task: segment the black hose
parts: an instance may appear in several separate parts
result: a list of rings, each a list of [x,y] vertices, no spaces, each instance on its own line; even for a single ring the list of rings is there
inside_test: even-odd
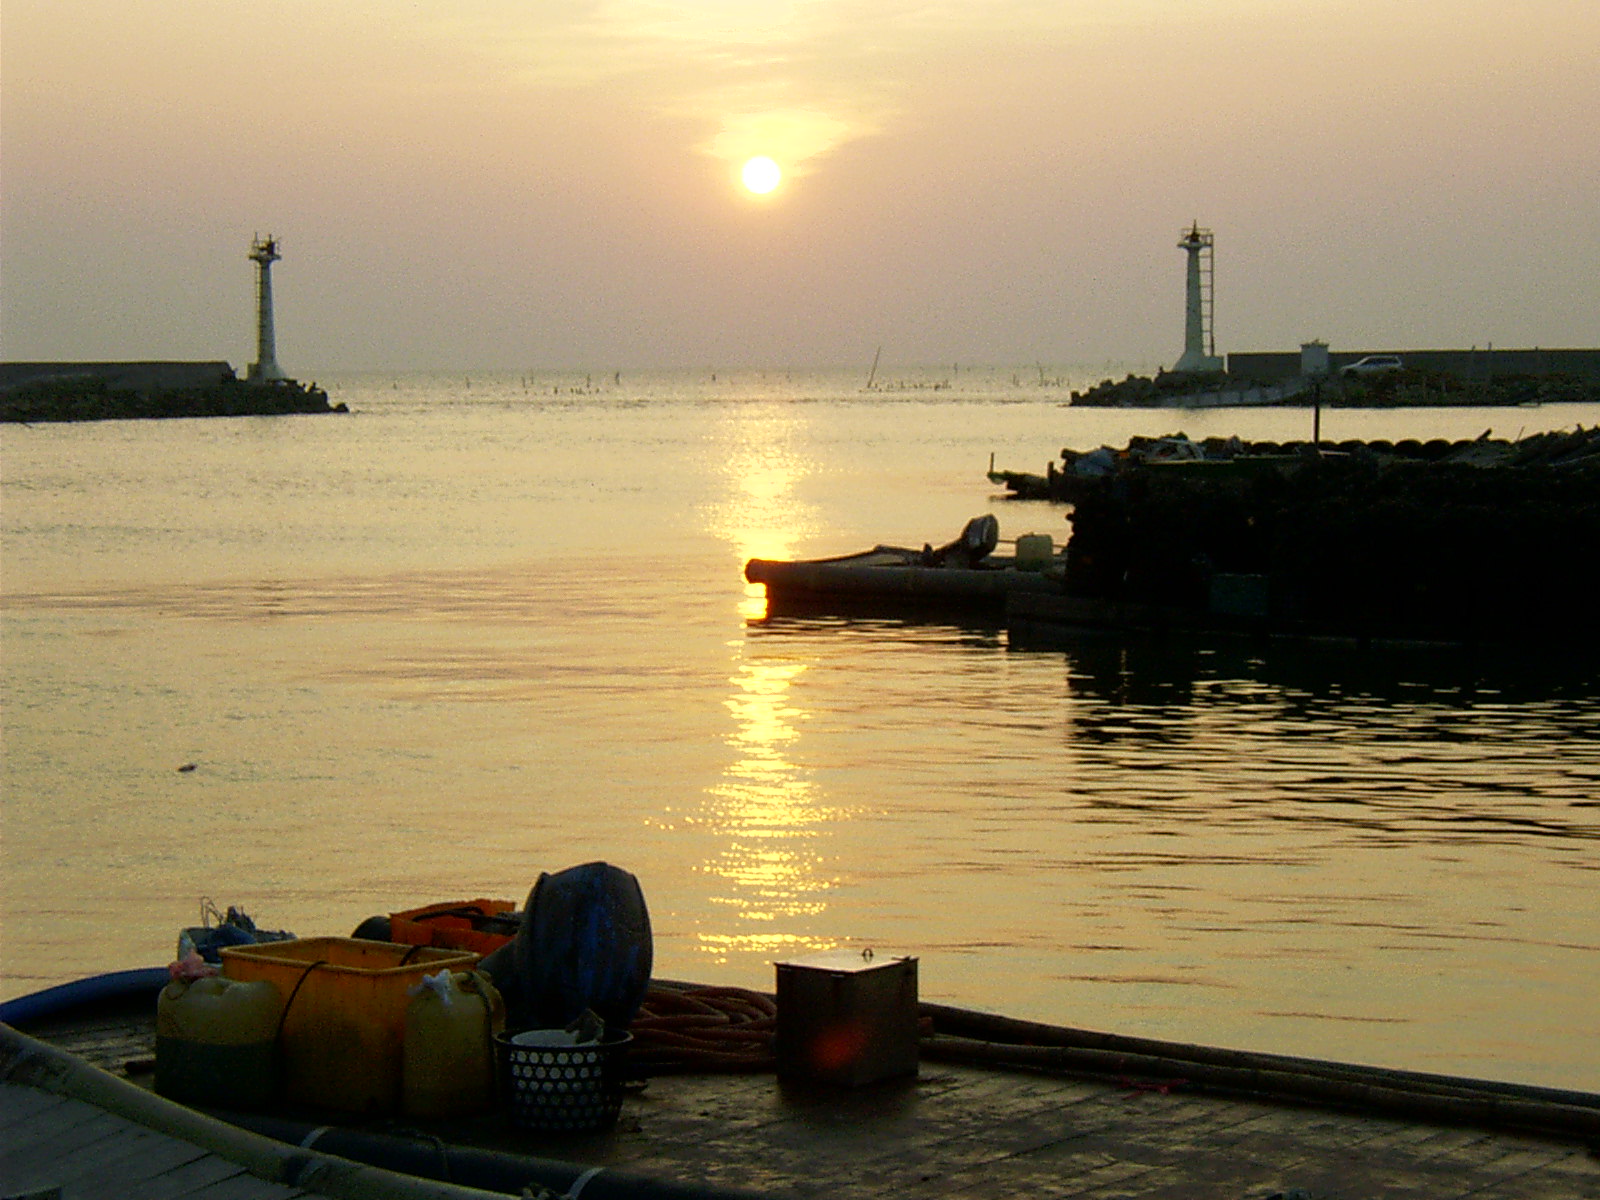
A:
[[[455,1145],[435,1139],[330,1127],[262,1115],[208,1110],[212,1116],[256,1133],[294,1145],[392,1171],[518,1197],[527,1186],[543,1187],[584,1200],[765,1200],[768,1194],[701,1184],[687,1185],[556,1160]]]

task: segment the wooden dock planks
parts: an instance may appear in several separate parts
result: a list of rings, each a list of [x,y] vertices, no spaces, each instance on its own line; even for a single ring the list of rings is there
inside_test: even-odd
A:
[[[451,1123],[426,1126],[422,1134],[676,1181],[748,1189],[791,1200],[1005,1200],[1059,1196],[1065,1200],[1258,1200],[1296,1188],[1325,1200],[1600,1200],[1600,1160],[1581,1138],[1548,1138],[1198,1092],[1172,1080],[1116,1082],[924,1060],[917,1077],[853,1090],[787,1084],[769,1074],[659,1076],[625,1101],[620,1122],[611,1134],[561,1137]],[[148,1026],[135,1032],[109,1024],[54,1039],[117,1073],[150,1054]],[[93,1158],[112,1150],[109,1142],[91,1141]]]
[[[641,1097],[628,1100],[618,1131],[584,1150],[594,1158],[633,1173],[766,1191],[775,1196],[837,1200],[992,1200],[996,1197],[1068,1197],[1091,1200],[1255,1200],[1298,1187],[1319,1200],[1486,1200],[1600,1200],[1600,1161],[1581,1144],[1172,1090],[1168,1093],[968,1067],[924,1064],[918,1080],[846,1092],[793,1092],[768,1076],[654,1079]],[[528,1153],[559,1153],[547,1144],[529,1143]]]
[[[17,1084],[0,1083],[0,1195],[13,1196],[58,1189],[60,1200],[184,1200],[280,1200],[311,1195],[303,1190],[255,1178],[240,1165],[81,1102]]]

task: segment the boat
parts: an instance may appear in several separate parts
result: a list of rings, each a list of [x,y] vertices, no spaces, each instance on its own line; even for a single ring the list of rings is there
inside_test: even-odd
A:
[[[1183,1196],[1190,1200],[1260,1200],[1297,1195],[1313,1200],[1379,1195],[1573,1197],[1597,1194],[1600,1164],[1588,1148],[1600,1134],[1600,1095],[1177,1044],[1052,1026],[923,1002],[916,1007],[920,1061],[910,1073],[857,1087],[821,1085],[777,1076],[750,1020],[740,1041],[757,1051],[735,1064],[709,1052],[665,1056],[689,1006],[771,1012],[773,994],[653,979],[635,1030],[661,1032],[611,1129],[579,1134],[536,1134],[508,1127],[502,1115],[386,1121],[293,1109],[260,1113],[200,1112],[152,1093],[156,999],[166,968],[93,979],[0,1005],[0,1139],[8,1194],[146,1196],[181,1194],[202,1198],[315,1195],[470,1200],[532,1195],[600,1200],[747,1200],[825,1195],[836,1198],[1062,1195],[1098,1200]]]
[[[1008,596],[1025,592],[1060,592],[1064,582],[1064,561],[1048,535],[1025,535],[1016,541],[1014,554],[994,553],[999,544],[998,524],[991,515],[970,520],[957,538],[941,547],[926,545],[919,549],[880,544],[869,550],[840,556],[805,560],[749,559],[743,571],[748,582],[764,584],[770,605],[799,604],[816,607],[847,607],[853,602],[875,602],[888,610],[932,606],[1003,610]]]

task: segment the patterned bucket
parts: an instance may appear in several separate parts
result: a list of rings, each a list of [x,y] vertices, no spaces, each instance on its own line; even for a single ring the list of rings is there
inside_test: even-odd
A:
[[[519,1044],[510,1034],[497,1034],[495,1038],[499,1060],[502,1092],[512,1123],[521,1128],[541,1131],[590,1132],[610,1129],[618,1119],[623,1095],[624,1059],[632,1035],[625,1032],[597,1042],[575,1045]],[[528,1039],[531,1034],[514,1035]]]

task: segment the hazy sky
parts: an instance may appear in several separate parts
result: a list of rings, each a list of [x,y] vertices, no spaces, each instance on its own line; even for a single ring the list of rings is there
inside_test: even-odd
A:
[[[252,234],[276,233],[285,255],[275,269],[280,362],[298,377],[344,368],[791,366],[893,363],[1173,362],[1184,338],[1180,229],[1195,219],[1215,230],[1218,351],[1289,349],[1316,337],[1339,349],[1600,345],[1600,0],[611,0],[2,0],[0,33],[0,358],[227,358],[241,369],[254,355]],[[763,198],[740,185],[740,166],[752,155],[771,156],[786,178]]]

